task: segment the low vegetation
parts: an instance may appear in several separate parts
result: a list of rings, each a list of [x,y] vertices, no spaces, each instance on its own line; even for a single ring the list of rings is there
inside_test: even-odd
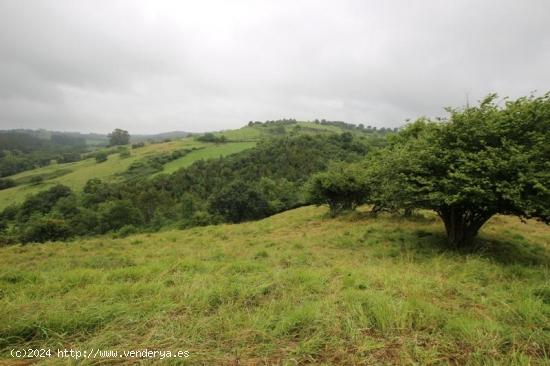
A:
[[[164,164],[161,170],[156,169],[157,174],[163,173],[170,174],[180,168],[185,167],[200,159],[216,158],[241,151],[254,146],[256,142],[233,142],[220,145],[197,142],[190,137],[166,142],[144,144],[134,149],[129,146],[121,146],[96,148],[93,152],[83,154],[82,159],[76,162],[66,163],[52,163],[46,166],[25,171],[2,179],[9,179],[14,181],[16,185],[0,190],[0,211],[10,205],[22,203],[28,195],[34,194],[58,184],[62,184],[67,186],[77,193],[81,192],[87,181],[93,177],[109,182],[119,181],[132,164],[145,161],[154,156],[168,154],[174,151],[194,148],[199,149],[177,159]],[[107,153],[107,161],[96,163],[95,156],[96,151],[103,151]],[[38,175],[43,177],[43,182],[39,185],[30,185],[29,177]],[[130,156],[125,155],[124,151],[128,152]]]
[[[326,136],[306,136],[265,141],[253,148],[224,158],[197,161],[187,168],[178,171],[169,176],[162,175],[151,178],[153,174],[161,170],[163,165],[192,153],[193,149],[176,150],[169,153],[157,154],[140,161],[133,162],[124,173],[120,174],[121,182],[106,182],[99,179],[90,179],[79,193],[63,185],[57,185],[28,198],[20,205],[11,206],[0,215],[5,227],[0,239],[4,243],[53,240],[40,231],[40,236],[28,235],[29,227],[41,222],[38,216],[71,228],[70,236],[88,236],[120,231],[131,225],[141,231],[154,231],[169,225],[185,227],[223,222],[238,222],[261,218],[308,203],[303,187],[310,175],[325,169],[330,160],[351,161],[361,159],[369,149],[367,144],[349,134]],[[57,195],[56,192],[69,192],[70,198]],[[34,218],[27,214],[27,210],[35,213]],[[58,238],[56,231],[50,232]]]
[[[0,178],[10,176],[20,172],[50,165],[54,161],[61,163],[65,163],[77,161],[81,159],[81,154],[86,151],[86,142],[84,138],[63,134],[53,134],[47,138],[42,138],[31,135],[31,134],[18,131],[0,131]]]
[[[255,222],[136,235],[121,239],[106,238],[0,248],[0,353],[9,358],[9,349],[26,347],[126,349],[182,349],[191,352],[187,364],[387,364],[543,365],[550,363],[550,286],[550,232],[547,226],[533,221],[523,223],[512,217],[494,216],[480,232],[483,250],[465,255],[442,247],[446,234],[436,215],[424,211],[410,218],[386,215],[375,217],[363,210],[331,220],[325,208],[304,207]]]

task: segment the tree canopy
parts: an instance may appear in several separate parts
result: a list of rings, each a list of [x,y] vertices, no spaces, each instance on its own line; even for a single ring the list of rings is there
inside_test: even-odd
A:
[[[457,247],[470,245],[483,224],[495,214],[509,214],[527,218],[537,218],[550,223],[550,93],[540,97],[525,97],[499,105],[496,94],[488,96],[477,106],[458,109],[448,109],[450,116],[447,121],[431,121],[422,117],[393,138],[390,145],[368,163],[368,178],[376,188],[370,200],[375,204],[394,207],[434,209],[444,222],[450,244]]]
[[[330,209],[331,217],[345,210],[353,210],[359,205],[365,203],[369,196],[369,186],[366,178],[364,169],[358,164],[351,164],[335,163],[326,171],[320,172],[312,176],[308,183],[308,189],[309,199],[311,203],[319,204],[327,204]]]
[[[109,145],[111,146],[122,145],[126,145],[129,143],[130,137],[128,131],[116,128],[113,132],[108,135],[109,139]]]

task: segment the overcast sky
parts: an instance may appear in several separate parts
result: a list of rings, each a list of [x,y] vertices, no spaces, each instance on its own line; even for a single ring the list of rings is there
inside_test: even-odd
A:
[[[321,118],[390,127],[402,125],[405,119],[421,116],[444,116],[443,107],[464,105],[467,97],[473,102],[490,92],[515,97],[537,90],[541,93],[550,90],[550,0],[432,1],[303,0],[243,1],[151,1],[0,0],[0,129],[19,128],[42,128],[68,131],[107,132],[118,126],[136,134],[176,130],[199,131],[237,128],[252,120],[267,120],[287,117],[302,120]]]

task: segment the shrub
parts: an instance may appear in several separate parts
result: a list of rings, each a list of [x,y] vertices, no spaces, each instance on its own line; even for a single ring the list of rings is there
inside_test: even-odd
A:
[[[28,223],[21,237],[21,241],[24,243],[31,242],[40,242],[60,240],[65,240],[70,237],[71,231],[65,220],[48,218],[46,217],[41,217]]]
[[[280,179],[274,180],[263,176],[258,183],[258,188],[262,193],[262,194],[267,200],[269,204],[269,208],[272,213],[275,213],[294,208],[305,203],[302,191],[301,186],[293,183],[285,179]]]
[[[75,152],[70,152],[66,153],[63,153],[58,160],[59,163],[67,163],[79,161],[81,159],[81,155],[79,153]]]
[[[14,220],[16,218],[19,211],[19,207],[14,204],[12,204],[8,206],[1,212],[0,217],[0,219],[8,221]]]
[[[363,170],[356,164],[333,164],[327,171],[315,174],[308,182],[308,190],[310,202],[318,205],[325,204],[329,206],[331,216],[335,216],[342,211],[355,209],[359,205],[365,203],[369,195],[369,188],[365,178]]]
[[[0,178],[0,190],[6,189],[9,188],[14,187],[16,184],[14,180],[9,178]]]
[[[32,176],[29,181],[31,185],[38,185],[44,181],[44,180],[43,176],[39,175],[34,175],[36,176]]]
[[[102,232],[106,232],[112,230],[117,230],[126,225],[132,225],[139,226],[143,221],[142,215],[138,209],[132,205],[131,201],[120,200],[118,201],[111,201],[103,204],[100,210],[100,224]]]
[[[79,213],[79,209],[78,205],[79,203],[75,195],[71,195],[69,196],[63,197],[58,200],[53,209],[55,213],[65,219],[73,217]]]
[[[93,210],[85,208],[80,208],[77,214],[70,217],[69,222],[70,227],[72,231],[75,235],[90,235],[100,233],[99,221],[98,214]]]
[[[122,159],[129,158],[131,155],[130,151],[126,148],[122,149],[121,149],[119,153],[119,157]]]
[[[99,163],[107,161],[108,158],[108,154],[106,152],[100,151],[95,154],[95,159],[97,163]]]
[[[34,214],[39,213],[44,214],[49,213],[56,204],[61,198],[71,196],[72,192],[70,188],[62,185],[57,185],[47,190],[38,193],[27,198],[20,207],[18,214],[18,218],[20,222],[25,222]]]
[[[237,180],[230,184],[212,197],[209,204],[209,211],[213,213],[221,216],[228,221],[233,222],[238,222],[262,218],[267,216],[271,213],[268,200],[256,186],[247,181]]]
[[[1,234],[0,235],[0,247],[3,246],[14,244],[18,243],[18,239],[16,236],[8,234],[3,233]]]
[[[213,215],[206,211],[201,210],[193,213],[190,218],[185,218],[181,224],[180,223],[180,228],[183,229],[191,227],[202,226],[214,225],[223,222],[223,218],[217,215]]]
[[[218,137],[212,133],[205,133],[204,135],[198,136],[195,138],[197,141],[206,142],[219,143],[223,143],[227,142],[227,138],[226,137],[222,135]]]
[[[118,235],[118,237],[126,237],[130,235],[134,234],[138,232],[138,228],[137,228],[133,225],[125,225],[119,229],[117,233]]]

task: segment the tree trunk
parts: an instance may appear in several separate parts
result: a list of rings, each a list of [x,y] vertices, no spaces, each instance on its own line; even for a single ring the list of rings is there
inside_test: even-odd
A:
[[[483,224],[493,215],[482,211],[474,211],[458,207],[451,206],[440,209],[438,213],[445,225],[449,245],[458,249],[472,246],[474,240]]]

